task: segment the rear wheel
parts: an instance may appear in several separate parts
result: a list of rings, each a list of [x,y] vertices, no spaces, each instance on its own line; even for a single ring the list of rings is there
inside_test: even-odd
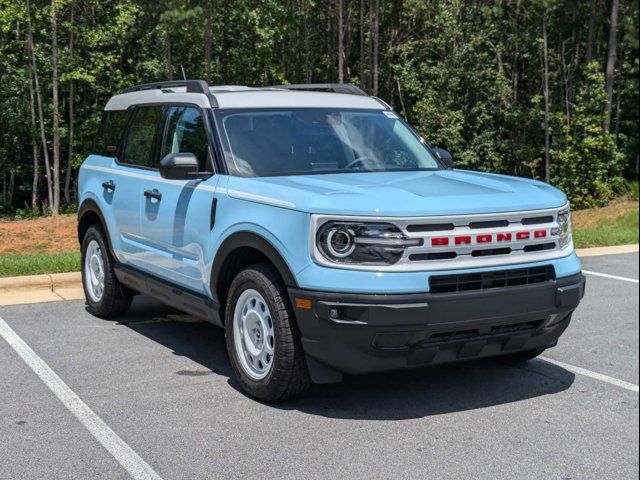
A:
[[[504,363],[523,363],[527,361],[531,360],[537,357],[545,351],[544,347],[539,349],[535,349],[504,355],[497,358]]]
[[[242,270],[232,282],[226,304],[225,315],[226,342],[231,364],[235,374],[244,390],[253,397],[265,401],[275,401],[284,400],[302,394],[311,383],[300,340],[300,335],[288,300],[286,288],[276,271],[268,265],[256,264]]]
[[[89,312],[99,317],[106,318],[118,316],[127,312],[133,299],[133,292],[121,284],[117,279],[113,269],[115,262],[108,247],[104,230],[98,225],[93,225],[87,231],[83,240],[81,256],[83,287]]]

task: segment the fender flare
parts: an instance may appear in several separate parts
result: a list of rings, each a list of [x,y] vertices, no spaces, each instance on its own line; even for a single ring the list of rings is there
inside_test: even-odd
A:
[[[274,265],[285,283],[287,287],[298,287],[297,282],[288,264],[280,252],[269,241],[259,234],[247,231],[241,231],[232,234],[224,240],[218,249],[212,265],[211,274],[211,287],[214,292],[222,272],[223,266],[229,257],[236,249],[246,247],[252,248],[258,251],[267,257]]]
[[[84,220],[90,215],[95,214],[98,218],[105,233],[107,244],[113,258],[117,258],[113,249],[109,232],[107,227],[107,223],[100,207],[96,201],[90,198],[84,200],[79,207],[77,215],[78,222],[77,223],[77,231],[79,244],[82,245],[84,234],[89,226]]]

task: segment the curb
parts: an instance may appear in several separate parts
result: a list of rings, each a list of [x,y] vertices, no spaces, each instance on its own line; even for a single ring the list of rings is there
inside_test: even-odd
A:
[[[52,274],[45,274],[30,276],[24,276],[0,278],[0,306],[57,301],[72,300],[84,298],[81,276],[81,272],[68,272],[70,273]]]
[[[597,247],[577,249],[575,250],[576,254],[580,257],[585,257],[605,255],[621,254],[630,253],[634,253],[639,252],[640,248],[640,244],[632,244],[628,245],[623,245],[604,247]]]
[[[44,274],[29,276],[21,276],[0,278],[0,292],[6,290],[29,289],[43,289],[53,290],[59,288],[81,286],[81,276],[80,272],[68,272],[70,273],[50,274]]]

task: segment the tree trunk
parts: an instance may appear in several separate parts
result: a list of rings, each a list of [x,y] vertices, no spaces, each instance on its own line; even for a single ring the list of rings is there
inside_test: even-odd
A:
[[[205,75],[205,79],[209,85],[211,82],[211,67],[212,45],[213,38],[212,25],[212,7],[211,2],[207,2],[207,6],[205,8],[205,22],[204,45]]]
[[[569,128],[571,124],[570,93],[570,74],[568,70],[569,68],[566,63],[566,41],[563,41],[561,49],[562,63],[562,69],[564,89],[565,102],[566,116],[566,124]]]
[[[39,174],[40,174],[39,167],[39,145],[36,137],[32,136],[33,169],[31,205],[32,210],[36,210],[38,207],[38,202]],[[29,83],[30,112],[31,126],[34,135],[37,129],[36,124],[35,101],[32,74],[30,64],[28,69],[30,74]]]
[[[548,55],[547,23],[548,19],[548,12],[546,9],[543,16],[543,85],[544,107],[544,141],[545,143],[544,158],[545,182],[550,183],[550,154],[549,117],[549,78]]]
[[[327,31],[327,81],[331,82],[333,78],[333,63],[334,59],[332,38],[333,34],[333,11],[332,6],[333,0],[327,0],[326,3],[327,11],[326,9]]]
[[[15,182],[15,169],[14,171],[13,169],[9,171],[9,182],[6,195],[5,198],[6,205],[10,207],[12,205],[13,201],[13,197]]]
[[[593,57],[593,49],[595,30],[595,21],[597,13],[597,9],[596,0],[591,0],[590,5],[590,14],[588,28],[588,33],[586,49],[585,56],[585,61],[587,65],[592,59]]]
[[[53,202],[51,206],[51,212],[54,216],[59,214],[60,200],[60,142],[59,119],[58,64],[57,25],[57,9],[56,0],[51,0],[51,13],[52,43],[51,52],[52,84],[52,113],[53,117],[52,126],[53,168]]]
[[[73,164],[74,120],[74,83],[73,79],[69,79],[69,112],[68,153],[65,177],[65,184],[64,193],[65,201],[68,205],[72,203],[71,194],[71,183]],[[69,44],[69,58],[73,60],[74,52],[74,4],[71,5],[70,21]]]
[[[604,132],[607,133],[610,131],[611,115],[613,90],[615,73],[615,64],[617,48],[617,34],[618,14],[619,0],[612,0],[611,9],[608,48],[608,52],[606,70],[606,87],[607,99],[605,107],[605,117],[603,127]]]
[[[44,122],[43,103],[36,63],[35,54],[35,47],[33,39],[33,31],[30,13],[30,1],[26,0],[27,20],[27,44],[31,61],[31,67],[33,75],[36,96],[40,136],[43,154],[45,170],[45,176],[47,184],[48,202],[50,208],[53,201],[53,191],[51,177],[51,173]]]
[[[615,126],[615,130],[614,132],[617,146],[619,143],[619,130],[621,114],[621,98],[622,82],[624,61],[623,54],[623,42],[621,38],[619,51],[618,56],[619,54],[620,61],[618,64],[617,84],[616,93],[616,103]]]
[[[167,69],[168,79],[173,81],[173,71],[172,48],[170,31],[168,26],[166,26],[164,34],[165,46],[165,50]]]
[[[338,0],[338,79],[339,83],[344,83],[344,52],[345,48],[344,41],[344,21],[343,17],[344,13],[344,0]]]
[[[378,79],[379,75],[378,68],[379,42],[379,0],[373,0],[372,17],[372,48],[371,71],[371,88],[373,96],[378,96]]]
[[[360,0],[359,21],[360,48],[359,51],[360,57],[359,61],[360,77],[360,85],[362,88],[366,88],[366,81],[365,58],[365,50],[366,46],[365,41],[365,0]]]

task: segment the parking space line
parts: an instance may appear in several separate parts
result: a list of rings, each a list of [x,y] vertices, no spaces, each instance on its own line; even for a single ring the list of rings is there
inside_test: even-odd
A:
[[[638,284],[640,280],[630,278],[613,275],[602,273],[585,270],[582,270],[583,273],[589,275],[597,276],[618,280],[625,281]]]
[[[22,340],[0,316],[0,335],[56,396],[63,404],[115,459],[135,480],[162,480],[160,476],[125,442],[73,392],[55,372]]]
[[[602,374],[585,369],[584,368],[572,365],[545,357],[537,357],[542,360],[554,364],[571,372],[592,378],[601,381],[632,391],[638,393],[639,391],[639,386],[635,384],[621,380]]]

